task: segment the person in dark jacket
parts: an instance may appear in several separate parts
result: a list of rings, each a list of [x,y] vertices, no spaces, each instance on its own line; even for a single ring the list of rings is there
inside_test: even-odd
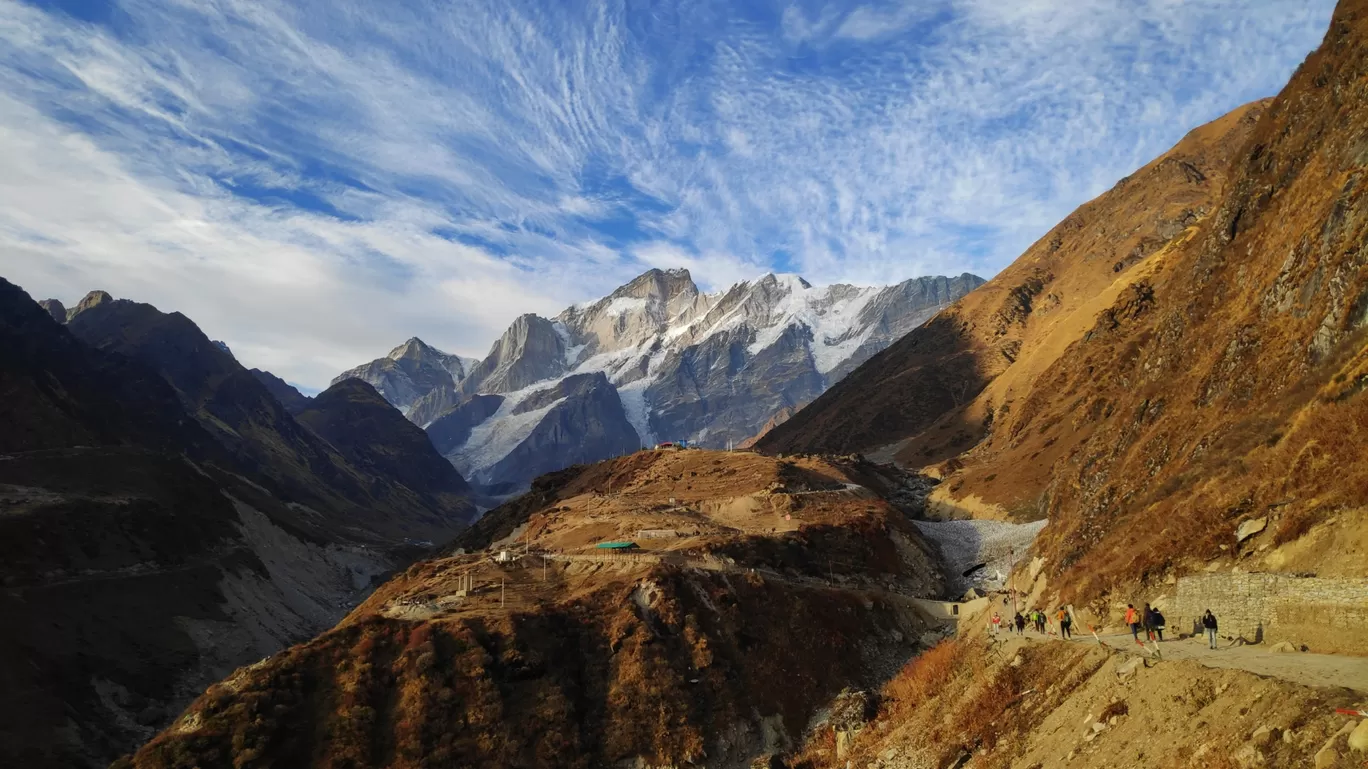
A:
[[[1216,618],[1209,608],[1202,618],[1202,625],[1205,631],[1210,649],[1217,650],[1217,637],[1218,623]]]
[[[1057,617],[1060,629],[1060,635],[1062,639],[1067,640],[1071,638],[1071,632],[1072,618],[1066,607],[1060,607],[1057,613]]]
[[[1166,621],[1162,613],[1156,607],[1152,614],[1152,629],[1156,636],[1157,642],[1163,642],[1163,632],[1165,628]]]
[[[1018,635],[1023,634],[1027,623],[1025,618],[1019,611],[1015,616],[1014,620]]]
[[[1146,635],[1146,640],[1151,641],[1155,640],[1153,617],[1154,619],[1154,611],[1150,604],[1146,603],[1142,613],[1142,625]]]

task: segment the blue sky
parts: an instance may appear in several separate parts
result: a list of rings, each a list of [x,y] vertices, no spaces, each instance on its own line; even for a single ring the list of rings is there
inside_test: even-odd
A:
[[[483,355],[512,317],[527,311],[551,315],[570,303],[602,295],[650,266],[687,267],[704,287],[719,287],[772,270],[797,272],[813,282],[885,283],[925,274],[994,273],[1081,203],[1174,144],[1186,131],[1247,101],[1274,94],[1323,35],[1334,3],[1324,0],[924,0],[913,2],[561,2],[160,0],[0,2],[0,273],[36,295],[72,302],[93,287],[186,313],[246,362],[312,387],[414,335],[461,354]]]

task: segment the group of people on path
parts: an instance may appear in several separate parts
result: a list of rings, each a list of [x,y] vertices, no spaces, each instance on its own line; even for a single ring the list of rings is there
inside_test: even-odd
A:
[[[1147,641],[1164,642],[1163,634],[1167,623],[1162,612],[1147,602],[1142,609],[1138,609],[1132,604],[1127,605],[1124,622],[1130,627],[1135,644],[1142,645]],[[1029,609],[1024,614],[1018,610],[1013,618],[1005,618],[995,610],[991,616],[990,625],[991,632],[996,635],[1003,631],[1024,634],[1028,625],[1032,626],[1037,633],[1055,635],[1055,630],[1050,627],[1050,618],[1043,610]],[[1200,620],[1210,649],[1218,649],[1217,641],[1218,620],[1208,608]],[[1072,639],[1072,616],[1066,607],[1060,606],[1053,617],[1058,629],[1057,634],[1062,639]],[[1145,640],[1141,640],[1140,633],[1145,632]]]
[[[1128,604],[1125,619],[1126,624],[1130,627],[1135,643],[1143,646],[1144,642],[1139,639],[1142,629],[1148,641],[1162,642],[1165,625],[1165,618],[1159,610],[1146,603],[1142,612],[1136,609],[1133,604]]]
[[[1041,634],[1054,634],[1053,630],[1049,627],[1050,619],[1044,610],[1032,609],[1023,614],[1019,610],[1013,618],[1006,620],[997,612],[993,613],[990,621],[993,634],[997,634],[1001,631],[1004,621],[1006,625],[1005,631],[1010,632],[1014,629],[1017,634],[1023,635],[1028,624],[1032,625],[1035,631]],[[1072,617],[1067,608],[1062,606],[1057,609],[1054,619],[1057,624],[1059,636],[1064,639],[1071,638]]]

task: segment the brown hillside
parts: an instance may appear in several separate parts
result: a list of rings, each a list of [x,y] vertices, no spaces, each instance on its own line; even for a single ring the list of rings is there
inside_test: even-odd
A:
[[[1368,446],[1368,331],[1368,221],[1364,179],[1368,148],[1368,1],[1342,1],[1325,40],[1276,99],[1245,108],[1191,133],[1177,148],[1067,219],[998,278],[892,348],[760,442],[771,451],[807,447],[873,448],[900,438],[898,458],[914,465],[951,457],[936,469],[948,476],[934,497],[943,513],[1051,518],[1038,546],[1054,584],[1070,595],[1093,599],[1112,587],[1238,556],[1242,568],[1357,576],[1368,573],[1364,448]],[[1272,535],[1241,550],[1232,546],[1237,524],[1267,517]]]
[[[1004,394],[1026,385],[1074,339],[1083,335],[1097,313],[1111,304],[1126,285],[1149,273],[1163,250],[1190,236],[1194,225],[1212,212],[1224,188],[1230,159],[1249,135],[1267,103],[1257,101],[1189,133],[1177,146],[1070,215],[1004,271],[871,360],[801,411],[769,432],[758,443],[759,449],[772,452],[819,451],[871,451],[917,435],[902,448],[906,461],[917,467],[967,450],[984,434],[988,399],[974,400],[991,383]]]
[[[1368,534],[1364,509],[1368,478],[1362,458],[1368,443],[1368,355],[1363,328],[1368,324],[1368,200],[1364,187],[1368,145],[1368,1],[1342,2],[1325,41],[1266,110],[1234,162],[1220,207],[1185,242],[1175,245],[1147,278],[1134,280],[1084,335],[1012,401],[1000,400],[991,437],[968,457],[956,492],[1011,509],[1038,503],[1051,515],[1040,549],[1071,589],[1087,596],[1121,578],[1136,578],[1227,554],[1241,520],[1271,516],[1274,544],[1296,543],[1260,556],[1245,553],[1244,567],[1348,576],[1368,575]]]
[[[767,750],[794,749],[821,708],[848,685],[877,686],[914,653],[929,623],[913,598],[937,595],[943,585],[932,556],[905,515],[878,492],[898,485],[899,479],[868,463],[810,458],[779,460],[745,452],[645,451],[540,478],[528,495],[488,513],[456,541],[448,555],[415,565],[380,588],[333,631],[246,669],[210,689],[175,723],[125,764],[138,767],[299,766],[610,766],[639,760],[638,765],[738,765]],[[597,542],[635,540],[641,547],[622,557],[595,548]]]

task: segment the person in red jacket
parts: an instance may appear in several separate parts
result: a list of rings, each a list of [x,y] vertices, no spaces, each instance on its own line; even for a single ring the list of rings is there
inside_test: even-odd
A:
[[[1139,638],[1139,633],[1141,628],[1140,615],[1133,604],[1128,604],[1125,616],[1125,622],[1130,628],[1136,644],[1143,645]]]

